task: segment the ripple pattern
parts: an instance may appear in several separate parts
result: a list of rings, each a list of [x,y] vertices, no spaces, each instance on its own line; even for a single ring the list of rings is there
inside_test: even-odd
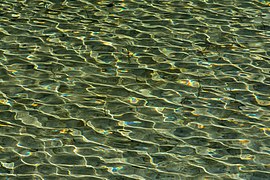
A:
[[[76,0],[50,0],[46,1],[32,0],[8,0],[0,3],[0,174],[2,179],[82,179],[101,180],[162,179],[167,180],[190,179],[222,179],[263,180],[270,179],[270,57],[270,19],[269,2],[264,0],[239,1],[188,0],[136,0],[119,0],[112,2],[105,0]]]

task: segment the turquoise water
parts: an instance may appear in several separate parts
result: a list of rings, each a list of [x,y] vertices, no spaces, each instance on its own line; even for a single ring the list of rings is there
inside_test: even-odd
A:
[[[152,0],[124,1],[102,1],[68,0],[64,1],[9,0],[0,2],[0,172],[1,179],[107,179],[111,180],[142,179],[163,179],[167,180],[190,179],[226,179],[261,180],[270,179],[270,89],[270,67],[269,60],[270,38],[269,3],[265,1],[188,1],[182,0],[164,1]]]

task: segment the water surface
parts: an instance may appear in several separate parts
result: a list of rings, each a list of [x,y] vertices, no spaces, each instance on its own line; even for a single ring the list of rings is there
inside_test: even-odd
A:
[[[30,0],[8,0],[0,3],[0,162],[0,176],[4,179],[88,179],[107,180],[150,179],[174,180],[183,179],[224,179],[263,180],[270,179],[270,73],[270,25],[269,2],[252,0],[248,1],[232,0],[221,1],[201,0],[188,1],[184,0],[143,0],[129,1],[121,0],[113,2],[100,0],[52,0],[48,1]]]

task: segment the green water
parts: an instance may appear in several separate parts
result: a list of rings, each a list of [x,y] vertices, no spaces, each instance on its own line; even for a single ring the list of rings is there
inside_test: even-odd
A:
[[[0,0],[0,179],[34,179],[57,180],[61,179],[134,180],[146,179],[177,180],[211,180],[222,179],[263,180],[270,179],[270,88],[270,8],[267,1],[249,1],[231,0],[219,1],[203,0],[199,1],[171,0],[121,0],[113,2],[100,0],[52,0],[48,1],[34,0]]]

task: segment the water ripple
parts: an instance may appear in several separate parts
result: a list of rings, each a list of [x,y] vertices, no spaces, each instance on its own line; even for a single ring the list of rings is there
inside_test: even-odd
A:
[[[6,179],[69,179],[224,179],[269,179],[270,150],[269,77],[269,2],[265,0],[215,2],[211,0],[187,1],[183,0],[163,1],[144,0],[140,1],[105,1],[101,0],[87,1],[22,1],[14,2],[9,0],[0,4],[0,115],[0,126],[1,178]]]

